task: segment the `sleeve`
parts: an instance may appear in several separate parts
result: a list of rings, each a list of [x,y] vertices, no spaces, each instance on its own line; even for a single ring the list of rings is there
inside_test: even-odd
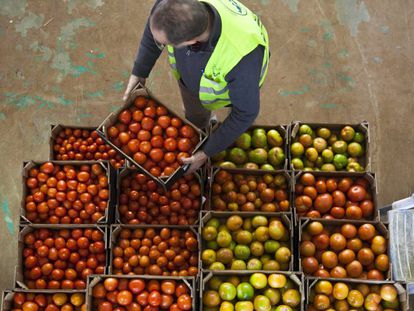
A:
[[[132,73],[133,74],[139,77],[146,78],[148,77],[152,69],[162,52],[156,45],[152,34],[149,25],[149,18],[148,18],[140,44],[138,50],[136,58],[133,66]],[[157,0],[154,5],[151,11],[151,14],[159,3],[164,0]]]
[[[232,105],[232,109],[229,115],[220,126],[209,138],[204,148],[206,155],[210,157],[230,146],[237,138],[251,126],[259,113],[260,103],[260,91],[259,84],[264,50],[262,46],[258,46],[257,48],[243,58],[231,72],[227,75],[226,80],[228,83],[230,97]]]

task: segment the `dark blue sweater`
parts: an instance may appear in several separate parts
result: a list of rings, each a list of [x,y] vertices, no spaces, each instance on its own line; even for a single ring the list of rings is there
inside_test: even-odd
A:
[[[264,50],[263,46],[259,46],[244,58],[226,75],[232,107],[231,112],[221,125],[209,138],[204,148],[204,151],[209,157],[223,150],[233,143],[237,138],[251,126],[258,114],[260,105],[259,82]],[[217,11],[212,7],[206,4],[207,8],[212,11],[213,21],[212,33],[208,42],[203,43],[197,51],[193,51],[188,47],[174,49],[177,67],[184,85],[194,94],[198,94],[202,72],[208,61],[221,34],[221,20]],[[149,22],[147,22],[134,65],[132,73],[138,77],[147,78],[161,52],[156,45],[149,27]],[[152,10],[154,9],[161,0],[157,0]]]

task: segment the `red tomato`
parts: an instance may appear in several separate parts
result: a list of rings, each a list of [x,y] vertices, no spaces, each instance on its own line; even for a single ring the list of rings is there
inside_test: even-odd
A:
[[[171,120],[171,125],[177,128],[181,127],[182,126],[182,122],[179,118],[173,117]]]
[[[151,145],[155,148],[162,148],[164,144],[164,138],[163,140],[162,136],[156,135],[151,138]]]
[[[112,305],[110,302],[106,301],[101,301],[98,305],[98,311],[111,311],[113,310]]]
[[[125,132],[121,132],[118,137],[120,142],[121,142],[122,145],[126,145],[129,141],[130,140],[130,136],[129,134]]]
[[[140,143],[138,139],[131,139],[128,143],[128,145],[127,145],[129,149],[132,153],[137,153],[135,152],[139,151],[139,143]]]
[[[132,119],[137,122],[140,122],[144,116],[143,112],[140,110],[135,110],[132,115]]]
[[[145,306],[148,305],[148,299],[149,293],[146,291],[141,292],[137,297],[136,296],[137,301],[141,306]]]
[[[165,132],[167,137],[171,137],[174,138],[178,137],[178,131],[176,127],[170,126],[167,128],[166,128]]]
[[[157,125],[156,124],[152,130],[152,134],[155,135],[161,135],[162,137],[163,133],[163,128],[161,126]]]
[[[339,191],[340,190],[336,190],[332,192],[333,204],[335,206],[342,207],[344,206],[346,202],[346,198],[343,192]]]
[[[315,178],[313,174],[309,173],[304,173],[301,177],[301,183],[306,186],[313,186],[315,183]]]
[[[189,292],[188,287],[184,284],[180,284],[176,286],[176,292],[175,290],[176,296],[180,296],[184,294],[189,294]]]
[[[164,157],[164,161],[169,164],[173,163],[174,161],[175,163],[176,158],[175,154],[172,152],[168,152],[166,153],[165,153]]]
[[[374,209],[374,205],[372,201],[370,200],[365,200],[361,202],[360,201],[359,207],[360,207],[362,211],[363,217],[368,218],[372,216]]]
[[[164,148],[168,151],[175,151],[177,148],[177,143],[176,139],[170,137],[166,139],[165,138],[164,144]]]
[[[139,148],[142,153],[149,153],[151,149],[151,147],[152,147],[150,142],[146,141],[142,141],[140,144]]]
[[[153,148],[149,153],[150,156],[153,161],[157,163],[161,161],[163,159],[164,155],[162,149],[158,148]]]
[[[145,108],[147,104],[147,99],[143,96],[139,96],[135,99],[134,104],[136,108],[141,109],[141,110]]]
[[[156,166],[154,167],[153,167],[149,170],[150,174],[156,177],[160,176],[162,172],[161,173],[161,168]]]
[[[139,131],[137,136],[138,140],[143,141],[149,141],[151,138],[151,133],[149,131],[145,130],[141,130]]]
[[[158,125],[159,125],[164,129],[168,128],[170,126],[171,122],[171,118],[168,116],[160,116],[157,121]]]
[[[187,138],[191,138],[195,136],[195,131],[192,127],[188,125],[185,125],[181,127],[180,131],[180,135],[183,137]]]
[[[331,209],[333,201],[331,195],[327,193],[322,194],[318,195],[314,202],[314,206],[316,210],[317,210],[322,214],[326,213]]]
[[[361,219],[363,215],[362,212],[361,208],[357,206],[353,205],[352,205],[346,208],[346,218],[349,219],[353,219],[357,220]]]
[[[138,152],[134,154],[133,158],[137,163],[141,165],[145,163],[147,159],[146,155],[145,154],[141,152]]]
[[[178,142],[178,149],[183,152],[187,152],[192,148],[190,140],[187,138],[180,138]]]
[[[113,291],[117,288],[119,283],[118,279],[114,278],[106,278],[104,281],[104,286],[107,291]]]
[[[156,108],[156,112],[158,116],[163,116],[168,114],[168,110],[164,107],[163,106],[159,106]]]
[[[131,304],[133,297],[130,291],[126,290],[123,290],[119,292],[117,296],[117,303],[123,306],[127,306],[127,305]]]
[[[129,110],[125,110],[121,112],[118,117],[118,120],[122,123],[127,125],[128,124],[131,122],[131,117],[132,119],[131,112]]]
[[[39,310],[39,306],[35,303],[33,302],[27,301],[23,304],[22,309],[24,311],[35,311]]]
[[[338,190],[339,190],[345,193],[346,192],[348,191],[353,183],[351,179],[349,178],[344,178],[340,180],[338,184]]]
[[[108,128],[108,134],[110,138],[116,138],[118,136],[119,132],[119,130],[114,126],[112,126]]]
[[[167,280],[169,281],[163,281],[161,285],[161,289],[163,293],[170,295],[174,294],[175,292],[176,286],[175,281],[171,280],[172,281]]]
[[[160,305],[161,303],[161,294],[157,291],[153,291],[149,294],[148,299],[148,303],[152,306],[156,307]]]
[[[364,200],[366,196],[366,191],[362,186],[358,185],[354,185],[348,190],[347,195],[348,199],[353,202],[358,202]]]
[[[156,109],[153,105],[152,107],[148,107],[144,109],[144,115],[153,119],[154,117],[155,119],[156,113]]]
[[[144,130],[152,131],[151,130],[153,129],[154,125],[154,120],[152,118],[148,117],[144,117],[141,122],[141,125]]]
[[[138,294],[141,292],[145,289],[145,283],[143,280],[139,279],[134,279],[136,280],[131,280],[128,285],[128,287],[131,291],[134,294]]]
[[[190,296],[186,294],[180,295],[177,301],[178,307],[183,310],[190,310],[192,306],[192,300]]]

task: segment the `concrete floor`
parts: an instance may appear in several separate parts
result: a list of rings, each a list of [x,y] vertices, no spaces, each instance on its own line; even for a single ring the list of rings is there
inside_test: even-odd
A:
[[[371,123],[372,167],[378,178],[379,202],[383,205],[407,196],[414,190],[414,129],[412,122],[414,115],[414,40],[412,33],[414,26],[414,2],[410,0],[388,1],[341,0],[331,1],[309,0],[244,0],[245,4],[260,15],[269,32],[272,52],[269,74],[262,91],[262,108],[257,124],[281,124],[296,120],[312,122],[357,123],[365,119]],[[50,1],[1,0],[0,11],[0,131],[3,135],[0,151],[1,166],[0,173],[0,290],[13,285],[13,268],[17,260],[17,228],[21,190],[21,169],[23,160],[46,160],[49,154],[48,140],[50,124],[98,125],[105,116],[121,104],[121,97],[135,56],[137,45],[153,1],[147,0],[134,1],[74,0]],[[179,111],[181,107],[177,86],[169,72],[165,52],[154,69],[148,83],[149,88],[167,104]]]

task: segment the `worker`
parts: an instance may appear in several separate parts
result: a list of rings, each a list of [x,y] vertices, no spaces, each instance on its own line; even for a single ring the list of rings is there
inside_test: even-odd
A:
[[[225,107],[231,107],[231,111],[221,125],[210,136],[204,146],[190,157],[182,159],[183,163],[189,164],[188,174],[193,172],[203,165],[208,158],[225,149],[252,125],[259,112],[260,104],[260,87],[264,81],[268,69],[269,53],[268,35],[265,28],[258,17],[237,0],[157,0],[148,19],[124,96],[124,101],[138,82],[144,84],[161,52],[166,48],[168,52],[168,59],[174,76],[178,81],[185,112],[185,118],[201,129],[209,127],[212,111]]]

